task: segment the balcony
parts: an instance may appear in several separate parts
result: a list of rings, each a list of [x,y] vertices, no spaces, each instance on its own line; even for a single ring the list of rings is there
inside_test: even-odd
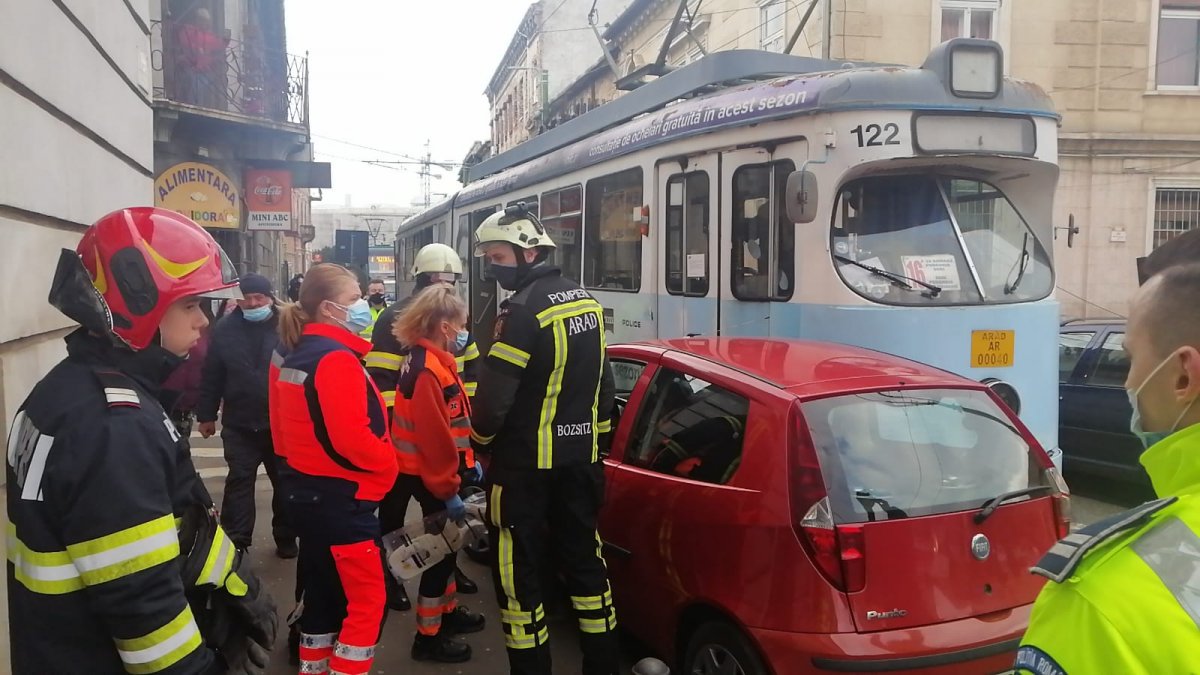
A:
[[[262,38],[249,29],[243,40],[234,40],[185,22],[166,20],[152,24],[152,63],[154,70],[154,97],[156,101],[177,104],[183,109],[198,108],[229,119],[245,118],[288,127],[308,127],[309,115],[307,58],[267,48]]]

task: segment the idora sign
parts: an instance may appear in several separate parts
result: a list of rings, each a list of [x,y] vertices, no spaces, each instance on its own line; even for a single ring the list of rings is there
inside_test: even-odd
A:
[[[172,210],[190,218],[202,226],[209,228],[238,229],[240,225],[240,200],[236,184],[220,171],[209,165],[192,162],[186,162],[174,166],[161,174],[155,184],[155,205]]]

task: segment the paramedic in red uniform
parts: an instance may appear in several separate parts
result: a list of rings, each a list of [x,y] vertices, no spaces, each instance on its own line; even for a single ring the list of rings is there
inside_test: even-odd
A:
[[[393,484],[397,474],[397,459],[386,428],[385,410],[380,394],[360,364],[371,343],[357,336],[372,318],[353,273],[334,264],[320,264],[309,270],[300,290],[299,303],[283,308],[280,318],[281,344],[287,351],[275,383],[272,426],[286,455],[281,475],[291,519],[295,523],[300,542],[299,571],[305,599],[300,621],[300,672],[363,675],[370,670],[384,615],[385,587],[379,523],[375,513],[379,501]]]

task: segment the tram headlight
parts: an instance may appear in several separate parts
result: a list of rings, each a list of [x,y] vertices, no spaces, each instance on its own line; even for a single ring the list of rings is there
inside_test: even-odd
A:
[[[1021,411],[1021,403],[1019,394],[1014,386],[997,378],[983,379],[982,383],[986,386],[1000,398],[1015,414],[1019,415]]]
[[[999,94],[1002,78],[1002,57],[998,45],[979,40],[950,44],[950,87],[953,94],[958,97],[981,98],[993,98]]]

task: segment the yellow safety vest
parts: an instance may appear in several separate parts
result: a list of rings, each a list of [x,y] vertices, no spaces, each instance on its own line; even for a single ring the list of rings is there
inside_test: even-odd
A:
[[[372,324],[362,331],[359,335],[367,339],[371,339],[373,335],[373,329],[380,316],[387,309],[386,305],[380,308],[370,307],[370,311],[372,316]]]
[[[1032,571],[1050,579],[1035,602],[1028,630],[1017,655],[1017,672],[1041,675],[1088,675],[1092,674],[1155,675],[1200,673],[1200,424],[1175,433],[1147,450],[1141,458],[1160,499],[1085,527],[1058,543]]]

